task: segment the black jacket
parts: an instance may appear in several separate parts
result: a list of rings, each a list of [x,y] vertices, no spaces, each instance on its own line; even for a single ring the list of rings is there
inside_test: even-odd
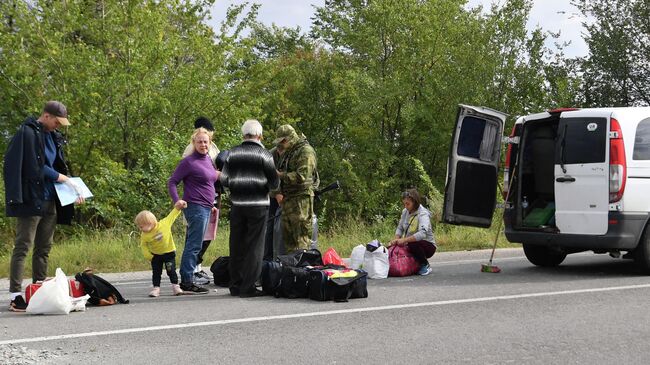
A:
[[[248,140],[231,149],[224,167],[219,179],[225,187],[228,187],[230,191],[230,199],[233,206],[269,206],[269,190],[277,189],[279,182],[272,155],[260,143]]]
[[[28,117],[21,126],[10,142],[4,157],[4,172],[6,216],[11,217],[22,217],[43,215],[42,208],[44,198],[44,172],[45,154],[44,129],[40,122],[32,117]],[[63,152],[63,147],[66,143],[60,132],[54,131],[53,136],[56,147],[56,156],[53,166],[56,171],[62,174],[68,174],[68,169]],[[62,207],[56,197],[57,213],[57,223],[64,224],[70,224],[74,214],[74,204]]]

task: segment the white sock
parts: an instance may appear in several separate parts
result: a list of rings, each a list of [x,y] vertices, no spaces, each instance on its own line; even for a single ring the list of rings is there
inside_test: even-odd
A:
[[[201,271],[202,269],[202,268],[201,264],[197,264],[197,266],[195,268],[194,273],[197,273]]]
[[[22,293],[20,292],[10,292],[10,300],[12,300],[12,301],[18,296],[22,295]]]

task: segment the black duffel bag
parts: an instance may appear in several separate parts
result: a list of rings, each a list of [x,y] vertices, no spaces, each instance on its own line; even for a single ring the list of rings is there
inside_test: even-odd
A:
[[[279,255],[277,259],[281,262],[283,266],[297,267],[314,266],[322,266],[323,264],[321,252],[316,249],[301,249],[285,255]]]
[[[327,267],[323,269],[314,269],[309,272],[309,298],[313,300],[323,301],[332,300],[336,302],[346,302],[350,299],[359,298],[368,298],[367,285],[367,273],[362,270],[355,270],[358,274],[353,277],[346,277],[332,278],[326,274]]]
[[[283,297],[291,299],[300,298],[307,298],[309,295],[309,269],[305,267],[298,267],[286,266],[282,265],[282,275],[280,284],[275,294],[276,297]]]
[[[277,261],[264,261],[262,267],[261,275],[261,279],[262,289],[264,293],[268,295],[275,296],[281,283],[282,273],[282,264]]]

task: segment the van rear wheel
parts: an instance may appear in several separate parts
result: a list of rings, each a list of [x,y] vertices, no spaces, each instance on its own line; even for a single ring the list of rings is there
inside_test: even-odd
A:
[[[567,254],[563,252],[546,246],[526,244],[524,242],[523,247],[525,255],[530,262],[535,265],[545,267],[554,267],[559,265],[563,262],[567,255]]]

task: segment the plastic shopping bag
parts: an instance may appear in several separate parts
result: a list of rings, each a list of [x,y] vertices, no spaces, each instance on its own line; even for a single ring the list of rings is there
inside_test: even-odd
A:
[[[363,268],[368,274],[368,278],[373,279],[382,279],[387,278],[389,271],[389,259],[388,250],[382,245],[375,250],[371,251],[365,250],[364,254],[363,263]]]
[[[323,255],[322,260],[323,258],[323,263],[326,265],[330,264],[335,265],[347,267],[346,263],[343,261],[334,248],[331,247],[327,249]]]
[[[31,298],[26,310],[27,313],[36,314],[69,314],[73,307],[72,300],[69,294],[69,282],[66,276],[60,268],[56,268],[55,279],[44,281],[41,287]]]
[[[210,241],[214,240],[217,232],[219,217],[220,210],[218,208],[215,213],[211,212],[203,239],[203,241]]]
[[[364,255],[366,251],[366,247],[365,246],[360,244],[360,245],[355,246],[352,251],[350,257],[350,266],[351,268],[356,270],[364,268],[363,267],[364,259]]]
[[[72,304],[72,308],[71,311],[85,311],[86,309],[87,302],[90,297],[90,296],[86,294],[86,295],[79,297],[73,297],[71,300]]]

